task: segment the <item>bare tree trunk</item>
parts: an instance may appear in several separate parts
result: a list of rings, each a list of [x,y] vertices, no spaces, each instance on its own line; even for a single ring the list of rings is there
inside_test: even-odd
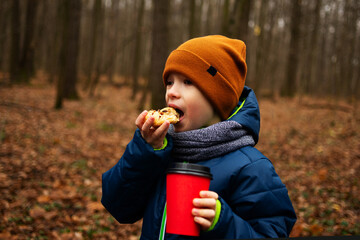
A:
[[[110,11],[110,18],[108,28],[112,33],[110,35],[110,41],[108,45],[109,45],[107,49],[108,57],[108,64],[104,67],[106,68],[105,70],[107,74],[109,83],[113,84],[113,77],[115,73],[116,61],[116,60],[118,53],[118,44],[117,46],[118,39],[119,23],[117,15],[119,15],[119,10],[115,6],[119,6],[119,0],[115,0],[117,1],[112,1],[112,7]],[[115,31],[112,29],[115,28]]]
[[[274,75],[274,71],[277,67],[275,64],[277,65],[276,60],[274,56],[277,56],[277,52],[275,51],[274,42],[275,36],[273,29],[276,24],[277,8],[273,7],[267,6],[267,12],[266,19],[268,19],[263,27],[262,36],[263,34],[262,43],[261,42],[264,53],[261,59],[260,76],[262,83],[260,91],[264,96],[274,100],[275,92],[273,88],[274,84],[277,80]]]
[[[137,18],[136,35],[135,46],[134,59],[132,69],[133,82],[132,87],[132,95],[131,99],[134,100],[139,89],[139,85],[138,81],[139,77],[139,72],[141,60],[141,53],[142,53],[141,49],[142,43],[141,45],[142,39],[142,35],[143,35],[142,31],[144,14],[145,5],[145,1],[141,0]]]
[[[298,64],[298,60],[300,32],[301,12],[301,0],[296,0],[292,2],[291,23],[291,36],[289,53],[288,57],[285,82],[282,88],[281,93],[282,96],[292,97],[295,95],[297,87],[296,80]]]
[[[89,60],[87,81],[84,86],[84,90],[85,89],[89,91],[89,96],[93,96],[96,87],[99,81],[101,70],[101,60],[102,58],[101,53],[103,44],[103,29],[102,25],[104,16],[103,12],[102,1],[100,0],[96,0],[94,4],[93,14],[92,19],[92,27],[91,31],[92,31],[91,37],[90,52]]]
[[[196,13],[196,0],[190,0],[188,1],[190,13],[189,22],[189,27],[188,25],[189,31],[189,38],[194,38],[196,34],[196,17],[195,19]]]
[[[90,31],[88,43],[89,44],[88,49],[87,62],[87,66],[85,66],[85,70],[87,75],[83,86],[83,90],[87,90],[90,88],[90,84],[92,80],[92,76],[94,68],[95,55],[96,43],[97,39],[96,34],[96,30],[98,23],[98,4],[102,4],[100,0],[96,0],[93,4],[92,15],[89,20],[90,24],[88,27],[88,31]]]
[[[140,98],[139,103],[137,107],[138,110],[140,111],[144,109],[145,107],[148,94],[151,92],[151,88],[149,87],[151,87],[149,83],[149,81],[147,78],[146,81],[145,81],[143,89],[142,88],[141,99]]]
[[[10,70],[10,78],[12,82],[18,82],[19,80],[18,69],[19,71],[20,47],[20,11],[19,0],[12,0],[11,13],[11,39]]]
[[[221,21],[222,21],[221,31],[223,35],[228,36],[229,36],[230,32],[229,27],[229,21],[230,15],[229,17],[230,5],[230,1],[228,0],[224,0],[223,9],[223,13]]]
[[[333,53],[330,59],[331,59],[330,76],[331,74],[333,85],[334,87],[332,92],[333,96],[340,97],[343,93],[342,84],[343,86],[343,80],[341,76],[341,67],[340,56],[342,53],[343,47],[342,49],[343,42],[341,38],[342,36],[341,32],[342,33],[343,31],[341,21],[339,21],[341,15],[339,11],[334,11],[334,13],[332,19],[333,23],[332,24],[334,27],[334,33],[331,40],[332,42],[331,46],[333,46]],[[337,9],[340,7],[338,1],[335,8]],[[356,29],[355,27],[355,31],[356,33]]]
[[[354,81],[352,89],[354,112],[357,111],[358,107],[358,102],[360,99],[360,69],[359,65],[360,55],[360,31],[356,32],[358,33],[352,33],[355,34],[354,46],[353,51],[354,49],[354,58],[352,64],[353,70],[353,79]],[[357,0],[356,2],[354,12],[359,12],[360,10],[360,4]]]
[[[264,68],[263,70],[265,60],[264,60],[266,53],[267,55],[266,51],[268,50],[265,46],[265,44],[267,40],[265,36],[265,23],[268,6],[268,1],[262,1],[261,3],[259,21],[259,28],[260,30],[257,36],[258,38],[257,44],[256,44],[255,67],[256,73],[255,71],[255,76],[254,91],[256,92],[262,87],[263,83],[263,76]]]
[[[8,70],[5,68],[5,64],[7,61],[8,63],[7,58],[8,57],[6,47],[7,49],[7,42],[9,42],[7,38],[8,31],[9,29],[8,25],[8,20],[11,15],[11,12],[9,11],[11,6],[11,2],[7,1],[2,1],[2,4],[0,4],[0,29],[3,29],[0,33],[0,72],[4,73]],[[1,76],[0,78],[0,82],[2,80]]]
[[[245,42],[247,42],[248,38],[248,25],[250,14],[251,7],[252,5],[252,1],[250,0],[243,0],[241,5],[241,9],[239,19],[240,24],[239,25],[239,33],[238,38],[244,41]]]
[[[359,88],[356,88],[356,80],[354,80],[355,66],[354,62],[356,57],[355,53],[356,41],[356,37],[357,25],[355,24],[359,15],[359,11],[360,9],[358,1],[352,4],[350,1],[346,1],[345,6],[346,19],[345,24],[345,29],[346,33],[345,38],[346,47],[342,52],[346,57],[343,66],[343,70],[341,75],[343,79],[342,83],[345,88],[344,92],[350,102],[353,97],[354,99]]]
[[[71,0],[69,6],[70,6],[69,11],[69,20],[68,35],[67,57],[66,61],[67,65],[67,75],[65,83],[66,90],[65,93],[65,98],[72,99],[78,99],[79,97],[76,89],[77,79],[77,75],[78,71],[77,66],[78,66],[79,40],[81,12],[81,0]]]
[[[81,9],[81,0],[63,0],[61,4],[62,12],[61,16],[63,20],[62,39],[62,45],[60,55],[60,70],[57,88],[57,93],[55,107],[57,109],[62,108],[62,102],[63,98],[75,99],[79,98],[76,88],[77,76],[77,63],[79,44],[80,21]]]
[[[37,8],[39,1],[37,0],[28,0],[26,10],[26,21],[24,41],[23,43],[22,52],[20,59],[19,66],[19,81],[28,83],[35,72],[34,65],[34,54],[35,48],[34,37],[34,33],[35,25],[34,25]]]
[[[49,74],[49,82],[54,83],[58,81],[59,77],[58,75],[60,71],[59,70],[60,53],[62,37],[61,27],[62,29],[61,9],[60,4],[62,3],[58,1],[48,1],[47,4],[48,8],[57,8],[53,13],[53,18],[55,23],[50,29],[48,26],[47,31],[48,29],[47,38],[48,40],[46,44],[46,52],[48,60],[46,64],[46,69]]]
[[[214,20],[210,17],[207,17],[206,20],[204,28],[204,32],[207,36],[208,35],[212,32],[212,22],[210,21]],[[213,1],[209,1],[207,4],[207,14],[208,16],[212,16],[214,11],[213,6]]]
[[[248,25],[250,14],[251,4],[251,0],[236,0],[234,9],[236,9],[236,13],[233,17],[238,19],[234,19],[235,23],[235,28],[232,32],[234,37],[244,41],[246,43],[247,43],[248,33]]]
[[[167,57],[168,53],[168,41],[169,29],[167,24],[168,18],[169,0],[154,0],[153,3],[154,8],[153,11],[153,26],[151,58],[150,77],[151,92],[152,94],[151,106],[154,108],[162,108],[165,104],[165,89],[162,82],[162,74]]]
[[[317,54],[316,54],[318,47],[318,40],[319,32],[318,34],[319,28],[320,12],[320,8],[322,4],[322,0],[317,0],[316,3],[315,8],[313,12],[314,18],[313,26],[314,26],[311,32],[310,39],[310,45],[311,49],[309,49],[310,54],[309,59],[309,61],[307,65],[309,74],[307,76],[309,77],[305,79],[305,84],[304,89],[306,93],[311,93],[313,85],[314,80],[315,82],[315,77],[314,72],[317,60]]]
[[[283,71],[281,61],[283,57],[284,53],[284,42],[285,36],[284,38],[285,33],[284,26],[280,27],[272,27],[272,31],[269,56],[268,57],[268,62],[266,63],[268,66],[267,71],[267,75],[270,75],[270,86],[269,88],[270,92],[270,96],[274,101],[278,95],[279,89],[279,79],[283,79],[279,75],[283,76]],[[275,7],[275,13],[274,18],[279,19],[282,15],[284,11],[284,7]]]
[[[327,91],[325,91],[327,83],[326,82],[325,77],[326,71],[325,73],[326,59],[326,50],[327,40],[326,33],[328,25],[328,13],[325,13],[325,16],[323,16],[323,20],[321,24],[322,30],[318,31],[321,33],[319,40],[319,49],[317,59],[316,78],[313,83],[317,85],[316,89],[316,93],[319,94],[323,94]]]

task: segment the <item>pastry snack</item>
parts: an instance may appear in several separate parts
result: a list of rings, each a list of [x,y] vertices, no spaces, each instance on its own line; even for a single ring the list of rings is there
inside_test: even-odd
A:
[[[146,120],[151,116],[155,117],[154,118],[154,122],[153,125],[154,127],[158,127],[162,125],[166,120],[170,122],[172,124],[179,122],[179,118],[180,116],[179,114],[174,108],[170,107],[165,107],[165,108],[158,110],[150,110],[146,116],[145,119]]]

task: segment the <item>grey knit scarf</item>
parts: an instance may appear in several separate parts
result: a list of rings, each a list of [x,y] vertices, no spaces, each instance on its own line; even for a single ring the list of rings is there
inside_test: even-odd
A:
[[[178,161],[196,162],[206,160],[224,155],[245,146],[254,146],[255,142],[253,138],[242,125],[234,121],[223,121],[202,129],[176,133],[172,124],[168,132],[173,139],[174,147],[172,153],[173,157]]]

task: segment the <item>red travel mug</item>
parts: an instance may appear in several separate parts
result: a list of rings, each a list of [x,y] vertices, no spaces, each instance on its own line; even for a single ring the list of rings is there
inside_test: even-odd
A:
[[[184,163],[175,163],[167,172],[166,194],[167,204],[167,212],[166,233],[191,236],[199,236],[200,232],[200,226],[194,222],[194,217],[191,212],[193,207],[193,199],[199,197],[200,190],[208,190],[212,176],[208,167],[196,164]]]

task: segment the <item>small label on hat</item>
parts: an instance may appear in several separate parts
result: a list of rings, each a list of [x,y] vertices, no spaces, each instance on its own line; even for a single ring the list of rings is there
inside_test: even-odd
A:
[[[210,66],[208,70],[207,68],[207,72],[208,72],[213,76],[215,76],[216,72],[217,74],[217,69],[212,66]]]

